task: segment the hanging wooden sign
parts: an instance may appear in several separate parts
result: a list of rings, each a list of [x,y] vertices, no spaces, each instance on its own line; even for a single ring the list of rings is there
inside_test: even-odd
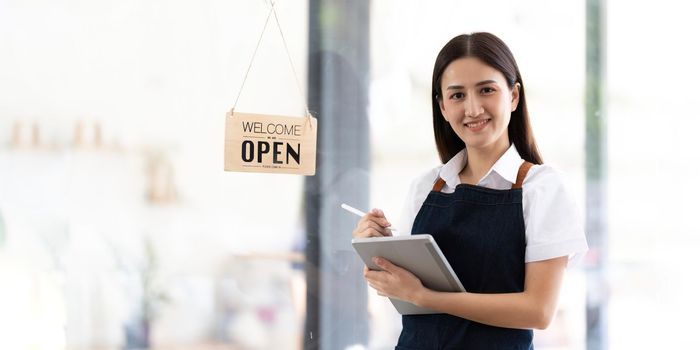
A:
[[[229,112],[226,116],[225,147],[225,171],[279,173],[310,175],[314,175],[316,166],[316,151],[317,123],[316,118],[309,116],[305,118],[233,112]]]
[[[233,106],[226,116],[224,163],[224,171],[279,173],[310,175],[315,175],[316,161],[317,121],[310,113],[306,104],[288,48],[278,19],[274,1],[272,1],[266,20],[245,74],[239,91]],[[305,118],[234,112],[236,107],[267,25],[273,14],[296,82],[302,102],[305,106],[306,114]]]

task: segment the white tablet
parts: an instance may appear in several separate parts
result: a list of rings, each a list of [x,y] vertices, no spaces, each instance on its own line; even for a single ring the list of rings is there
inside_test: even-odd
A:
[[[433,290],[445,292],[465,292],[464,288],[431,235],[425,234],[418,235],[362,238],[352,239],[352,245],[369,269],[376,270],[382,270],[372,261],[372,257],[382,257],[411,272],[419,278],[424,286]],[[433,314],[438,312],[430,309],[422,308],[407,302],[390,298],[397,311],[403,315],[422,314]]]

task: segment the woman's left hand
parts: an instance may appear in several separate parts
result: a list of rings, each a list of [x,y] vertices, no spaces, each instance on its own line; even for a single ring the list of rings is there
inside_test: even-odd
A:
[[[387,260],[382,258],[376,257],[373,261],[384,271],[377,271],[369,270],[365,265],[364,272],[364,276],[370,286],[376,290],[378,295],[390,297],[406,301],[411,303],[416,304],[416,300],[420,293],[427,290],[416,276],[407,270],[393,264]]]

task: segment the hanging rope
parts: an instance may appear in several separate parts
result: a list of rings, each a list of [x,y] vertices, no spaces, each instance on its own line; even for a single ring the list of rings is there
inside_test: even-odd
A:
[[[282,40],[286,55],[294,76],[295,81],[303,106],[304,106],[308,125],[310,120],[311,115],[300,83],[297,74],[285,37],[280,24],[278,15],[275,8],[275,4],[274,0],[269,2],[270,9],[267,16],[261,33],[257,42],[252,56],[248,66],[242,83],[230,113],[233,114],[243,90],[244,86],[258,50],[271,16],[274,15],[275,21]]]

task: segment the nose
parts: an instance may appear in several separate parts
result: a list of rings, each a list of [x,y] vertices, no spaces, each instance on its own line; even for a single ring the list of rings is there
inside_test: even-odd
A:
[[[482,114],[484,111],[483,107],[480,102],[479,99],[473,96],[469,96],[468,93],[464,100],[464,111],[465,116],[471,118],[475,118]]]

